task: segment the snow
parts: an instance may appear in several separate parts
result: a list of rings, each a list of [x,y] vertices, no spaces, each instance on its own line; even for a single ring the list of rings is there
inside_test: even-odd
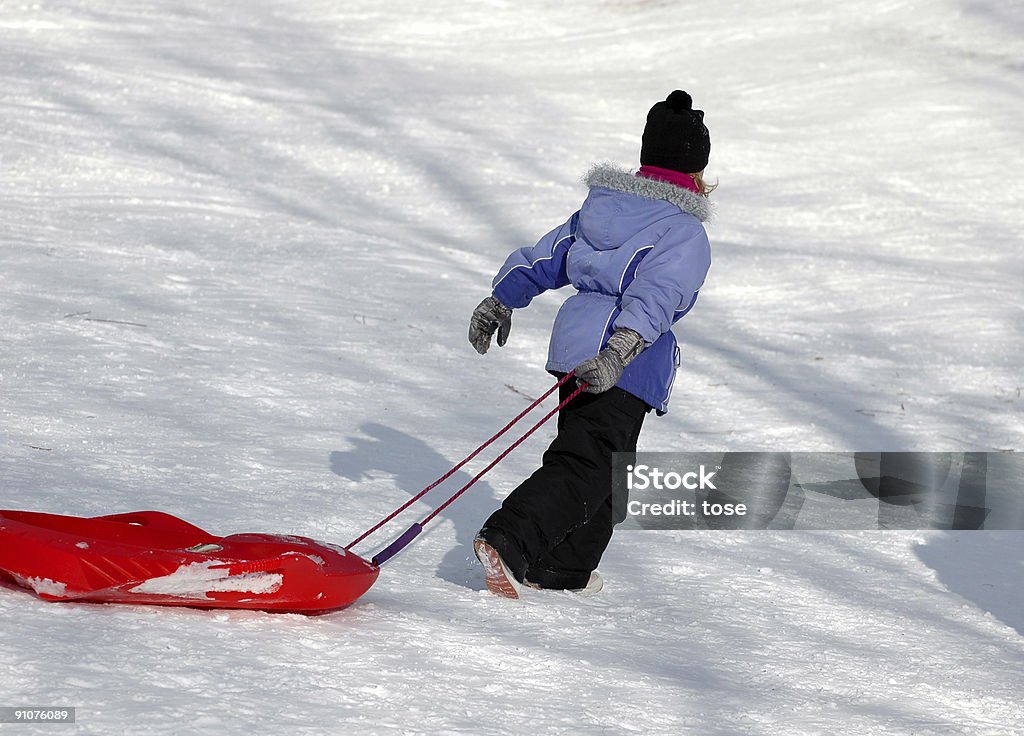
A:
[[[63,597],[66,593],[66,583],[52,580],[48,578],[38,577],[33,577],[21,578],[17,578],[18,583],[33,590],[38,594],[56,597]]]
[[[132,593],[170,596],[189,599],[207,599],[210,592],[243,592],[257,594],[271,594],[278,590],[283,583],[283,575],[275,573],[246,573],[227,576],[224,566],[230,563],[214,560],[183,564],[176,570],[168,575],[149,579],[131,589]]]
[[[549,326],[563,295],[546,295],[515,317],[509,345],[479,358],[464,339],[468,317],[507,252],[533,242],[580,204],[579,178],[595,160],[634,166],[647,107],[683,86],[708,113],[717,216],[709,231],[716,259],[699,304],[678,328],[684,362],[668,416],[647,421],[642,450],[1021,451],[1024,302],[1024,178],[1015,160],[1021,135],[1024,29],[1016,3],[860,0],[844,3],[501,2],[76,2],[6,4],[0,19],[0,314],[0,507],[92,516],[155,507],[218,533],[275,532],[345,544],[458,461],[551,384],[542,367]],[[596,598],[536,592],[515,603],[489,596],[471,552],[472,534],[505,493],[532,470],[553,430],[546,426],[429,526],[353,607],[324,617],[48,603],[13,587],[0,587],[0,705],[67,705],[79,708],[66,733],[694,733],[716,735],[1024,734],[1024,540],[1019,532],[618,532],[601,566],[606,589]],[[438,488],[389,530],[394,535],[444,500]],[[381,533],[355,551],[368,555],[392,537]],[[482,463],[448,481],[458,489]]]

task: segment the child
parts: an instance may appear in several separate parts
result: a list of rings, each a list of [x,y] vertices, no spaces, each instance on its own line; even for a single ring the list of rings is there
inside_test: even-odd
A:
[[[487,520],[475,540],[475,551],[485,570],[487,588],[496,594],[518,599],[520,586],[595,592],[603,586],[595,570],[613,530],[612,452],[634,452],[645,415],[652,409],[664,415],[678,363],[678,348],[670,326],[693,308],[710,265],[710,245],[702,225],[712,215],[702,174],[709,158],[710,140],[701,110],[693,109],[690,94],[677,90],[649,110],[642,140],[639,171],[635,174],[605,164],[593,167],[584,180],[591,191],[579,211],[533,246],[512,252],[492,282],[493,292],[473,311],[468,339],[479,353],[485,354],[496,331],[498,346],[506,344],[513,309],[525,307],[541,292],[571,284],[579,290],[562,305],[553,326],[546,369],[557,376],[575,370],[574,380],[586,390],[559,412],[556,437],[543,456],[542,466],[516,488]],[[575,387],[571,379],[560,387],[563,400]]]

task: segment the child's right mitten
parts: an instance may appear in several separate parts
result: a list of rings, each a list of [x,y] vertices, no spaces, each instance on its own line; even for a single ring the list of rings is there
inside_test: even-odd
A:
[[[583,362],[575,369],[574,374],[578,382],[586,385],[584,392],[601,393],[611,388],[616,384],[625,368],[645,347],[644,339],[636,332],[626,327],[615,331],[609,339],[607,345],[598,355]]]

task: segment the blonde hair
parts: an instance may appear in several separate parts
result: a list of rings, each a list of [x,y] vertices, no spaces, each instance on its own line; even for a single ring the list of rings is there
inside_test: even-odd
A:
[[[717,188],[719,184],[717,181],[713,184],[708,184],[703,177],[703,171],[689,174],[698,188],[698,192],[700,196],[706,197]]]

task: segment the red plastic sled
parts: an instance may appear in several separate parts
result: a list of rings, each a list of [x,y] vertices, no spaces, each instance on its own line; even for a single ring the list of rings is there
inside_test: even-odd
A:
[[[379,575],[379,567],[342,548],[301,537],[264,534],[245,534],[217,537],[172,515],[150,511],[87,518],[21,511],[0,511],[0,578],[7,577],[47,600],[150,604],[210,608],[250,609],[311,614],[335,610],[349,605],[369,589]]]

